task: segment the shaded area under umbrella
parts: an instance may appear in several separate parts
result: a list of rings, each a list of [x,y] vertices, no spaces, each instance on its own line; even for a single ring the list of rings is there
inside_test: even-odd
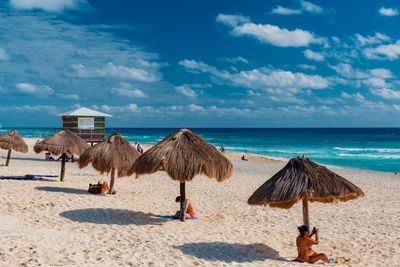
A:
[[[111,177],[109,193],[112,193],[115,181],[115,172],[117,171],[118,177],[123,177],[128,175],[128,172],[136,160],[140,155],[124,137],[119,133],[117,132],[94,146],[87,149],[80,157],[78,161],[80,168],[84,168],[91,162],[93,167],[102,174],[111,172]]]
[[[27,153],[28,151],[28,147],[23,138],[21,138],[16,130],[11,130],[10,132],[3,134],[0,135],[0,148],[3,149],[8,150],[8,152],[5,166],[8,166],[10,161],[11,155],[12,150],[23,153]]]
[[[60,181],[64,181],[65,170],[66,154],[67,153],[74,155],[81,155],[89,146],[83,139],[76,135],[72,132],[68,130],[63,130],[35,144],[34,149],[35,153],[40,153],[44,151],[47,151],[52,154],[57,156],[61,154],[62,156],[61,170],[60,177]]]
[[[233,167],[230,161],[213,147],[199,136],[187,129],[182,129],[170,135],[165,138],[159,143],[148,150],[136,160],[131,169],[129,174],[135,173],[137,177],[144,174],[150,174],[163,169],[172,179],[180,182],[180,194],[181,198],[180,209],[180,216],[182,221],[184,221],[185,215],[185,182],[190,181],[197,175],[204,175],[210,178],[214,178],[219,182],[226,180],[232,175]]]
[[[363,191],[358,187],[346,179],[331,171],[327,168],[318,164],[307,158],[301,158],[300,157],[290,159],[286,166],[264,183],[261,187],[256,190],[248,200],[248,204],[253,205],[268,205],[271,207],[276,207],[285,209],[289,209],[300,200],[302,200],[303,206],[303,220],[305,225],[309,226],[309,221],[308,202],[315,202],[330,203],[340,201],[346,201],[364,196]]]

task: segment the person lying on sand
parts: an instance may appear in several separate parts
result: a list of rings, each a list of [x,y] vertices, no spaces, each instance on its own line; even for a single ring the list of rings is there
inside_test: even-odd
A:
[[[318,253],[311,249],[312,244],[313,245],[318,245],[319,243],[318,235],[319,231],[318,229],[314,228],[310,234],[309,230],[309,226],[303,225],[297,228],[301,234],[297,237],[296,242],[298,252],[298,256],[296,260],[301,262],[314,263],[320,260],[324,261],[324,262],[328,263],[329,261],[328,257],[323,253]],[[311,238],[314,234],[315,236],[315,240]]]
[[[188,199],[186,199],[185,202],[185,208],[186,206],[185,214],[185,218],[197,218],[197,217],[194,206],[192,201]],[[178,195],[175,200],[178,203],[180,203],[181,199],[180,195],[179,197]],[[175,215],[180,215],[180,210],[178,210]]]

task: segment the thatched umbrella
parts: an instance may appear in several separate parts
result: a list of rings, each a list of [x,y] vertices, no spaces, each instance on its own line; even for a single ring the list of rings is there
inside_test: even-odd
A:
[[[307,158],[301,158],[299,157],[290,159],[286,166],[263,184],[260,188],[258,188],[248,200],[248,204],[253,205],[268,205],[272,207],[276,207],[286,209],[290,208],[301,199],[303,204],[303,220],[305,225],[309,226],[308,201],[313,202],[317,202],[330,203],[340,201],[346,201],[364,196],[362,190],[349,181],[326,168],[318,164]]]
[[[136,160],[129,173],[136,173],[136,177],[145,174],[151,174],[161,169],[165,171],[172,179],[180,182],[181,208],[181,220],[184,221],[185,198],[185,182],[190,181],[197,175],[205,175],[211,178],[215,178],[218,182],[222,182],[230,177],[232,173],[233,167],[229,160],[215,149],[215,147],[209,144],[200,137],[187,129],[183,129],[170,135],[148,150]]]
[[[66,155],[66,153],[69,153],[73,155],[80,155],[90,146],[82,139],[76,135],[72,132],[68,130],[63,130],[35,144],[34,149],[35,153],[40,153],[43,151],[47,151],[53,155],[62,155],[62,161],[61,168],[60,181],[64,181]]]
[[[109,193],[113,192],[115,176],[115,171],[117,171],[118,177],[123,177],[128,175],[128,172],[136,160],[140,155],[131,145],[130,143],[117,132],[107,138],[102,142],[86,150],[80,157],[78,162],[80,168],[86,167],[91,162],[92,166],[102,174],[111,172],[111,177]]]
[[[16,130],[11,130],[10,132],[3,134],[0,135],[0,148],[3,149],[8,150],[7,158],[6,162],[6,166],[8,166],[10,161],[11,153],[12,150],[19,152],[26,153],[28,152],[28,147],[24,140],[21,138]]]

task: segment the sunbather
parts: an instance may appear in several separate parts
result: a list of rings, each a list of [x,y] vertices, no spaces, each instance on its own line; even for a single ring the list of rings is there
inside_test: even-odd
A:
[[[319,243],[318,235],[319,231],[318,229],[314,228],[310,234],[309,230],[309,226],[304,225],[297,228],[301,234],[297,237],[296,242],[298,252],[298,256],[296,260],[303,262],[314,263],[320,260],[324,261],[324,262],[328,263],[329,261],[328,257],[323,253],[318,253],[311,249],[312,244],[313,245],[318,245]],[[315,240],[311,237],[315,234]]]
[[[186,206],[185,213],[185,218],[197,218],[197,217],[194,206],[191,200],[187,199],[185,201],[185,208]],[[181,199],[180,195],[179,197],[178,195],[175,200],[176,202],[180,203]],[[180,215],[180,211],[179,209],[176,213],[176,215]]]

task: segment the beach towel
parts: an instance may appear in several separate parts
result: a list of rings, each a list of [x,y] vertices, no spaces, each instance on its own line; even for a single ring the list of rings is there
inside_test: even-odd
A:
[[[56,175],[38,175],[28,174],[24,176],[8,176],[0,177],[0,180],[41,180],[52,181],[56,181],[58,180],[58,176]]]
[[[180,219],[180,216],[176,215],[160,215],[158,216],[160,219],[171,220]],[[185,220],[190,220],[197,221],[200,219],[197,217],[195,218],[185,218]]]

